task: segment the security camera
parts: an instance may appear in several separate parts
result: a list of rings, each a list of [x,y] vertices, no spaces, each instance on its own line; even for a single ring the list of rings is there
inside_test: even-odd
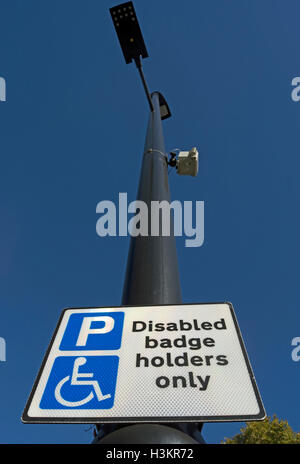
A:
[[[178,158],[177,161],[177,173],[180,175],[185,175],[196,176],[198,172],[198,152],[196,148],[196,146],[189,151],[183,151],[179,152]]]

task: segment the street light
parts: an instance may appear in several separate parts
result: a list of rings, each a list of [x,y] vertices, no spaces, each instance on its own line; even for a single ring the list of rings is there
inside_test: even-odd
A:
[[[132,2],[128,2],[109,9],[110,11],[118,38],[127,64],[140,59],[140,56],[147,59],[148,55],[144,41]]]
[[[134,9],[132,2],[128,2],[112,8],[110,11],[126,63],[135,62],[140,73],[150,108],[150,112],[137,199],[144,202],[149,206],[153,200],[165,201],[170,202],[170,196],[168,178],[168,158],[165,150],[162,126],[162,120],[171,116],[167,102],[159,92],[154,92],[150,94],[142,71],[141,58],[146,58],[148,55]],[[178,304],[182,303],[175,239],[174,234],[168,236],[143,236],[131,237],[122,300],[122,305],[136,306],[149,305]],[[124,424],[111,424],[97,425],[97,432],[94,443],[105,444],[151,443],[172,444],[181,444],[204,443],[201,433],[202,424],[179,424],[175,423],[141,424],[132,425]],[[147,225],[151,231],[151,224]]]
[[[149,56],[147,51],[135,11],[134,6],[132,2],[127,2],[109,9],[110,11],[113,22],[125,60],[128,65],[133,60],[137,66],[151,111],[153,112],[154,108],[152,100],[145,78],[143,71],[141,58],[146,58]],[[166,101],[163,96],[159,93],[159,101],[161,118],[165,119],[171,116],[170,110]]]
[[[154,111],[154,109],[150,94],[143,71],[142,66],[141,58],[147,58],[148,55],[144,41],[136,15],[134,7],[132,2],[127,2],[110,9],[111,15],[126,63],[129,64],[134,60],[139,72],[146,95],[151,111]]]

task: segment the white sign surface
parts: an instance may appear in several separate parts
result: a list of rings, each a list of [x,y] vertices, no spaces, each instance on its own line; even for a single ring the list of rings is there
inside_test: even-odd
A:
[[[80,308],[64,310],[39,373],[22,417],[23,422],[68,422],[72,423],[123,422],[179,422],[203,422],[259,420],[265,418],[265,413],[231,303],[206,303],[162,306],[92,308]]]

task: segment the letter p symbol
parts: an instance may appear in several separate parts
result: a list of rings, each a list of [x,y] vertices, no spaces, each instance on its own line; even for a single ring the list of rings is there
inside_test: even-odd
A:
[[[109,316],[88,316],[84,317],[82,322],[81,327],[77,341],[75,346],[86,346],[87,341],[89,334],[104,334],[112,331],[114,327],[115,322],[113,318]],[[91,328],[91,324],[94,322],[104,322],[104,326],[100,328]]]

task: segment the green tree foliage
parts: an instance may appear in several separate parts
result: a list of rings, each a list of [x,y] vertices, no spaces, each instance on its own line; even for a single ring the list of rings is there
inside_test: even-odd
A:
[[[286,420],[279,420],[274,414],[273,418],[268,417],[262,421],[256,422],[248,422],[245,427],[241,429],[240,433],[230,439],[226,438],[223,444],[300,444],[300,433],[295,433]]]

